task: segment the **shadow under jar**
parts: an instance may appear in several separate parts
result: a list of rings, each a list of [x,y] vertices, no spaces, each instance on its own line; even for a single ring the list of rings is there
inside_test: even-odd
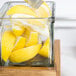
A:
[[[0,20],[1,32],[0,36],[1,35],[0,41],[1,46],[0,55],[1,53],[0,60],[0,64],[3,66],[40,66],[44,67],[42,66],[48,67],[52,65],[53,65],[53,32],[54,16],[54,3],[50,1],[49,2],[45,2],[49,5],[51,12],[52,10],[52,16],[47,18],[40,18],[28,17],[28,18],[25,16],[15,15],[11,15],[9,16],[6,14],[9,9],[13,6],[18,5],[25,5],[31,7],[28,4],[22,1],[13,1],[5,3],[1,9],[0,10]]]

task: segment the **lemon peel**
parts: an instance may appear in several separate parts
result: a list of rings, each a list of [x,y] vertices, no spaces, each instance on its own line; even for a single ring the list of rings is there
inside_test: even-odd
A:
[[[49,57],[50,49],[50,38],[48,38],[45,42],[42,48],[40,49],[39,53],[40,55],[45,57]]]
[[[38,33],[36,32],[31,32],[31,33],[28,40],[25,45],[25,47],[26,47],[38,44]]]
[[[35,18],[33,21],[33,22],[31,20],[31,19],[29,20],[29,19],[25,20],[27,19],[15,19],[15,21],[12,21],[12,23],[17,22],[17,21],[22,24],[25,28],[28,27],[32,28],[33,30],[41,34],[42,35],[47,36],[48,38],[49,34],[49,30],[47,25],[46,22],[44,28],[42,25],[38,26],[37,25],[29,24],[27,20],[28,20],[30,21],[33,23],[35,23],[34,22]],[[45,22],[47,21],[42,21]]]
[[[13,50],[15,50],[19,49],[24,48],[26,42],[26,38],[21,36],[19,36],[19,38],[18,36],[15,44]]]
[[[12,24],[12,29],[13,33],[17,36],[21,36],[23,34],[25,29],[23,29],[25,28],[18,25],[19,24],[14,24],[13,26]]]
[[[6,15],[7,13],[7,15],[20,14],[25,14],[29,15],[36,16],[36,15],[31,8],[28,7],[24,5],[16,5],[12,7],[7,11]]]
[[[39,44],[25,48],[19,49],[11,53],[10,57],[9,58],[10,61],[14,63],[19,63],[30,60],[31,59],[35,57],[38,53],[41,47],[41,44]]]
[[[45,18],[46,17],[51,17],[52,15],[52,13],[49,7],[46,2],[43,2],[43,3],[39,8],[35,10],[36,15],[39,17]]]
[[[2,46],[1,44],[2,49],[2,53],[1,56],[2,54],[2,59],[6,62],[8,59],[13,49],[15,42],[16,38],[14,34],[10,31],[5,31],[2,36]]]

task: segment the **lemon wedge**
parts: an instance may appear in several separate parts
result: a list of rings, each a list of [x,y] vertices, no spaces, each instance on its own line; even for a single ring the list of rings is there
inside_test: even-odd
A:
[[[6,15],[7,13],[7,15],[20,14],[25,14],[35,16],[37,15],[32,11],[32,9],[24,5],[16,5],[12,7],[7,11]]]
[[[14,19],[16,20],[12,19],[12,22],[19,21],[23,24],[24,24],[24,26],[28,24],[30,25],[43,27],[44,28],[46,23],[47,23],[46,19],[35,19],[39,17],[37,17],[32,15],[20,14],[14,14],[10,17],[13,18],[20,18],[18,19]],[[28,18],[30,19],[25,19]],[[24,19],[23,20],[23,18],[24,18]]]
[[[51,17],[52,15],[52,13],[49,7],[46,2],[43,2],[43,3],[39,8],[35,10],[36,15],[39,17],[44,17],[42,18],[47,17]]]
[[[12,32],[10,31],[5,31],[2,36],[2,46],[1,44],[2,49],[2,53],[1,56],[2,54],[2,59],[6,62],[8,59],[13,49],[15,42],[16,38]]]
[[[16,42],[13,50],[15,50],[19,49],[24,48],[26,40],[26,38],[21,36],[19,37],[17,37],[17,41]]]
[[[12,25],[12,29],[14,34],[17,36],[21,36],[24,32],[25,28],[21,26],[20,27],[18,21],[17,23]]]
[[[32,46],[32,45],[36,45],[38,42],[38,33],[36,32],[31,32],[31,33],[28,40],[27,41],[25,45],[25,47]]]
[[[29,27],[32,28],[33,30],[41,34],[40,34],[48,37],[49,36],[49,30],[46,21],[45,21],[46,19],[12,19],[12,25],[13,23],[18,23],[19,22],[19,24],[22,24],[26,28],[26,27]],[[15,17],[15,18],[22,18],[25,17],[25,15],[23,16],[21,14],[20,15],[19,14],[17,15],[17,14],[14,14],[12,17],[13,18]],[[44,23],[45,25],[44,25],[40,23],[41,22]],[[19,15],[19,16],[18,16]],[[38,24],[38,25],[37,24]]]
[[[27,40],[28,39],[31,33],[31,32],[35,32],[31,27],[27,26],[25,28],[25,32],[23,34],[24,38],[25,36]]]
[[[25,48],[19,49],[11,53],[11,54],[9,58],[10,61],[14,63],[19,63],[30,60],[31,59],[37,55],[41,47],[41,44],[39,44]]]
[[[50,51],[50,38],[48,38],[45,42],[43,46],[39,52],[40,55],[45,57],[49,57]]]

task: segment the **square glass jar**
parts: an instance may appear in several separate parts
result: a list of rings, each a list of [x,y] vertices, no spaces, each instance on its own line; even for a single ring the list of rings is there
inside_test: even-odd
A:
[[[41,18],[43,17],[38,18],[32,17],[20,16],[20,13],[17,18],[17,14],[8,16],[7,14],[6,14],[9,9],[13,6],[18,5],[25,5],[29,7],[32,7],[30,6],[26,3],[23,1],[9,1],[11,2],[6,2],[0,10],[0,26],[1,30],[0,39],[0,61],[2,66],[36,66],[40,67],[38,66],[45,67],[43,66],[47,67],[53,64],[53,38],[54,32],[53,34],[54,21],[55,17],[54,19],[54,2],[48,1],[45,2],[47,3],[49,7],[52,12],[52,16],[47,18]]]

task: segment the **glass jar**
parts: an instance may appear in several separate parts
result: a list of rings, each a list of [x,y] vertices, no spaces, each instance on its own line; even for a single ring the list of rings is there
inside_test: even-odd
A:
[[[18,5],[25,5],[31,7],[28,4],[23,1],[12,1],[10,2],[6,2],[3,6],[0,11],[0,19],[1,35],[0,33],[1,41],[0,39],[1,45],[1,49],[0,51],[1,55],[0,59],[1,61],[1,65],[4,66],[45,66],[47,67],[53,64],[52,61],[53,63],[53,32],[54,16],[54,3],[50,1],[46,2],[49,6],[51,11],[52,11],[52,16],[47,18],[30,18],[32,17],[27,18],[24,16],[19,16],[19,14],[17,18],[17,15],[13,15],[12,18],[6,14],[8,10],[9,9],[13,6]]]

